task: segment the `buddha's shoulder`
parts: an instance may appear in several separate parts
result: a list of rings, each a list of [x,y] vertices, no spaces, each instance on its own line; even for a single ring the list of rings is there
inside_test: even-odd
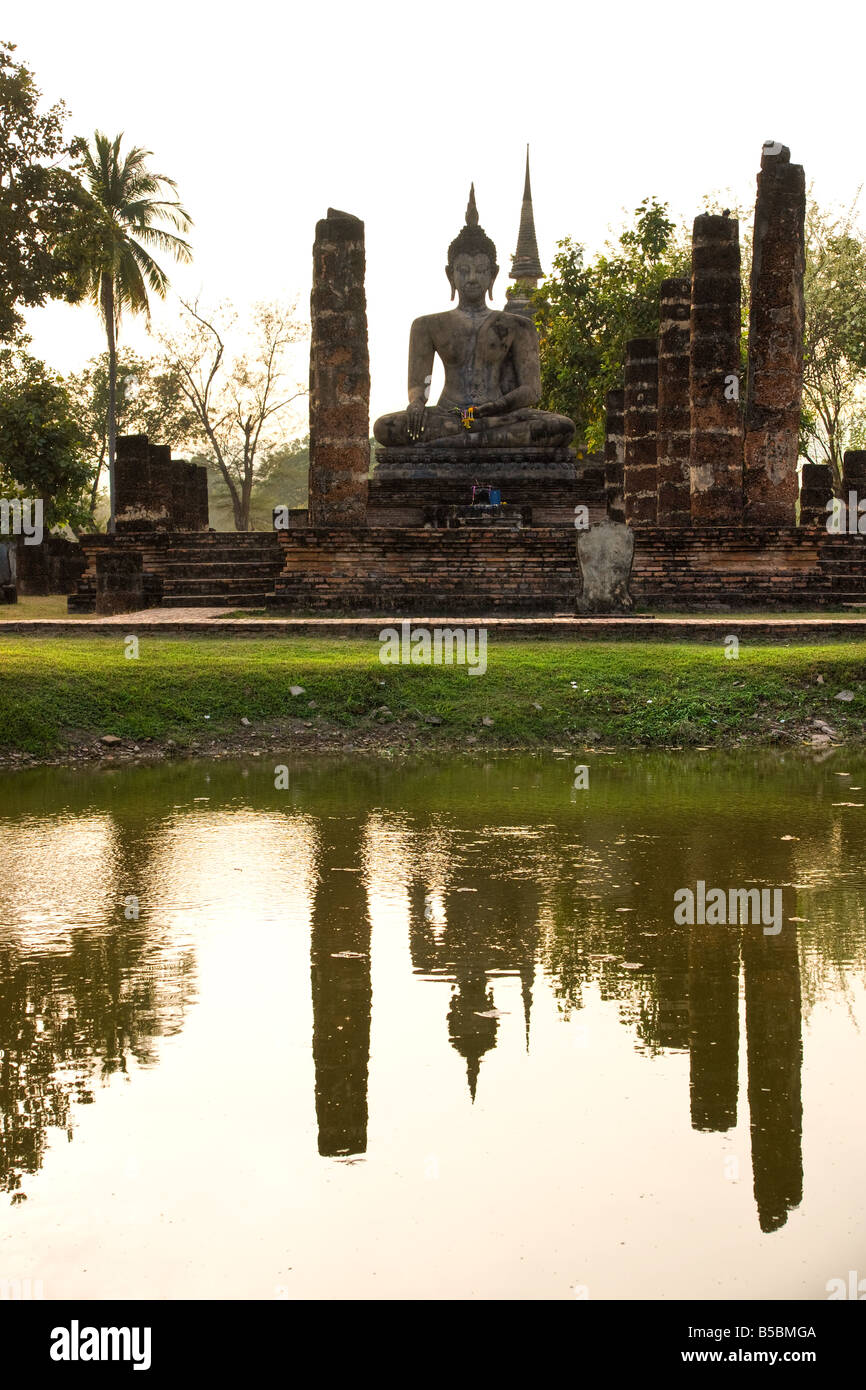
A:
[[[504,310],[498,312],[497,319],[509,332],[516,336],[525,336],[529,334],[535,335],[535,327],[533,322],[525,316],[511,313]]]

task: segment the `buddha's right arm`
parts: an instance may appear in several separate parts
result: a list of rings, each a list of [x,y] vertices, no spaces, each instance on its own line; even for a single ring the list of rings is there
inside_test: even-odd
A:
[[[435,349],[427,318],[419,318],[413,323],[410,334],[408,383],[409,389],[409,404],[420,402],[425,405],[429,396],[429,389],[435,354]]]

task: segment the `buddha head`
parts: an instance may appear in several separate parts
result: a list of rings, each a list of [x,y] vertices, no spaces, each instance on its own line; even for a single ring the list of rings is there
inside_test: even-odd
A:
[[[495,245],[479,225],[473,183],[471,187],[464,226],[449,247],[446,271],[451,287],[451,300],[457,292],[460,299],[472,307],[483,305],[489,293],[492,299],[492,288],[498,272]]]

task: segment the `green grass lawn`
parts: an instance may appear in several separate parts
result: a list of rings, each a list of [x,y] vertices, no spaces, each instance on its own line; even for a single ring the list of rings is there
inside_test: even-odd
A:
[[[39,596],[19,597],[18,603],[0,606],[0,621],[12,622],[36,619],[65,620],[70,616],[67,611],[67,597],[63,595],[53,595],[49,596]]]
[[[842,642],[816,646],[741,645],[739,660],[726,659],[722,644],[489,640],[487,674],[471,675],[465,667],[381,665],[376,640],[308,638],[266,639],[141,637],[139,659],[126,659],[124,637],[41,638],[13,634],[0,637],[0,747],[44,755],[78,735],[172,738],[181,744],[239,729],[242,716],[255,722],[301,719],[348,729],[373,727],[384,704],[396,720],[417,723],[425,744],[446,743],[473,733],[486,743],[533,746],[577,736],[610,744],[659,746],[717,744],[778,737],[781,729],[802,738],[818,716],[849,739],[862,739],[866,714],[866,642]],[[843,703],[833,698],[842,689],[853,691],[854,700]],[[301,697],[290,695],[291,685],[305,687]],[[423,722],[430,715],[442,722],[432,727]]]

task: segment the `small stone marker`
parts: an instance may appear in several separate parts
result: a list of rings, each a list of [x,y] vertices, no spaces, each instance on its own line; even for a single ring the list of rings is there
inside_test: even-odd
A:
[[[630,610],[633,603],[628,587],[634,552],[634,534],[628,526],[606,519],[578,535],[577,548],[583,586],[577,602],[577,610],[582,613],[600,613]]]

